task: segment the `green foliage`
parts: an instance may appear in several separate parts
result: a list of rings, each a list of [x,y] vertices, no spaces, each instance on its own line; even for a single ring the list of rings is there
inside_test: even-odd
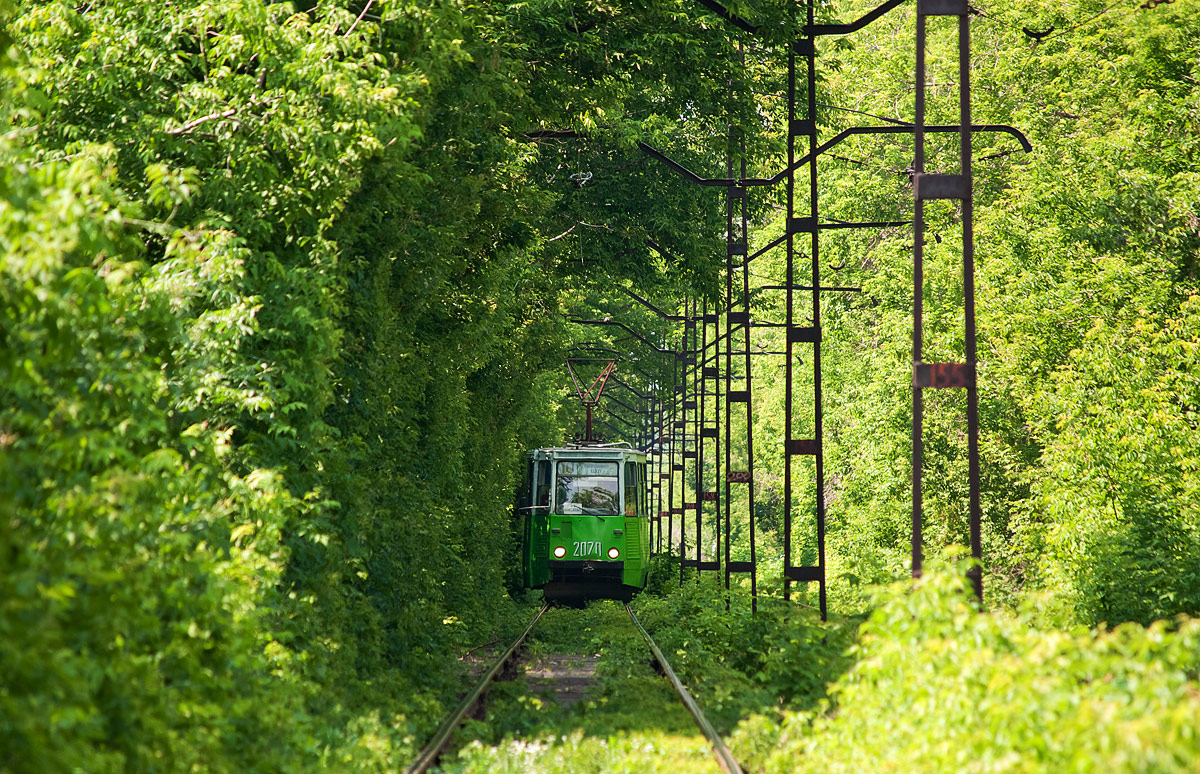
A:
[[[1196,121],[1200,104],[1195,78],[1198,29],[1194,3],[1158,8],[1119,7],[1085,27],[1032,51],[1031,66],[996,63],[996,76],[1013,78],[1013,87],[987,99],[989,110],[1010,111],[1029,133],[1036,150],[1012,172],[1012,184],[981,217],[980,232],[989,235],[981,276],[981,329],[987,333],[988,452],[1006,479],[1014,541],[1011,550],[998,546],[994,555],[1014,575],[1060,593],[1065,607],[1084,623],[1152,620],[1200,610],[1195,593],[1197,514],[1184,493],[1194,487],[1198,437],[1194,410],[1196,251],[1200,243],[1193,213],[1199,200],[1196,146],[1183,127]],[[1111,75],[1088,78],[1081,73],[1108,71]]]
[[[858,663],[830,689],[836,709],[826,705],[813,712],[784,712],[781,723],[761,717],[742,725],[732,743],[747,767],[768,772],[942,771],[964,767],[987,771],[1054,772],[1068,771],[1181,772],[1193,770],[1200,743],[1195,732],[1200,714],[1195,678],[1199,662],[1200,628],[1195,621],[1159,622],[1148,628],[1129,623],[1113,629],[1062,631],[1034,626],[1028,614],[978,613],[964,589],[961,571],[929,574],[913,588],[898,585],[878,596],[879,606],[862,626],[854,654]]]
[[[729,730],[747,714],[775,706],[808,707],[824,696],[826,684],[848,665],[843,655],[855,625],[848,621],[835,626],[822,624],[814,613],[777,598],[762,598],[757,613],[752,613],[745,593],[726,594],[720,579],[709,573],[697,582],[693,577],[674,587],[666,597],[640,594],[634,606],[641,620],[718,729]],[[724,600],[731,601],[727,611]]]
[[[1200,610],[1200,512],[1197,508],[1200,456],[1196,407],[1200,404],[1200,299],[1194,297],[1181,306],[1180,317],[1157,324],[1138,318],[1118,332],[1099,320],[1053,378],[1042,398],[1043,409],[1056,415],[1055,434],[1043,453],[1044,477],[1033,483],[1027,536],[1035,543],[1027,548],[1047,552],[1042,564],[1049,586],[1059,591],[1061,603],[1084,621],[1135,620],[1147,624],[1181,610]]]
[[[352,650],[339,648],[337,623],[314,618],[315,597],[291,579],[313,547],[328,545],[329,502],[314,474],[329,433],[318,417],[331,392],[326,374],[338,340],[329,317],[337,287],[331,247],[321,233],[355,183],[343,167],[378,143],[324,119],[335,108],[371,124],[381,118],[372,84],[353,90],[335,74],[296,73],[264,101],[240,105],[238,127],[190,117],[204,109],[237,102],[247,79],[231,63],[282,46],[283,63],[317,62],[340,46],[329,30],[300,29],[261,5],[154,8],[140,4],[107,4],[86,14],[53,2],[25,8],[13,24],[25,56],[6,75],[10,94],[24,97],[11,117],[19,129],[6,137],[3,197],[3,438],[4,522],[0,524],[5,684],[0,712],[6,770],[18,771],[354,768],[399,763],[409,751],[406,723],[393,703],[384,720],[371,704],[349,711],[326,690],[354,673]],[[196,57],[178,55],[199,39],[213,71],[199,73]],[[290,193],[278,184],[283,169],[299,187]],[[192,127],[225,131],[197,142]],[[396,680],[379,676],[395,701]],[[172,124],[172,108],[189,117]],[[207,87],[177,90],[184,81]],[[332,96],[353,91],[339,106]]]
[[[4,520],[0,524],[0,666],[6,679],[0,707],[6,771],[150,771],[198,766],[214,771],[299,764],[293,753],[321,736],[304,706],[307,687],[269,636],[258,602],[277,583],[282,569],[280,536],[292,500],[271,471],[255,470],[242,477],[228,470],[229,434],[198,424],[181,427],[173,420],[162,375],[141,365],[147,354],[162,350],[178,327],[169,295],[145,288],[143,266],[123,259],[138,254],[138,244],[125,224],[138,210],[114,193],[110,150],[89,147],[75,161],[30,168],[28,156],[12,146],[5,148],[4,204],[0,218],[2,311],[0,370],[5,396],[0,422]],[[290,728],[291,744],[282,748],[271,741],[282,727]]]
[[[653,4],[678,30],[652,46],[638,38],[632,9],[592,8],[604,33],[581,46],[559,30],[574,9],[556,2],[538,8],[343,3],[186,2],[164,5],[123,0],[109,3],[21,3],[8,26],[16,45],[5,61],[6,124],[0,222],[4,398],[0,421],[0,490],[2,761],[14,771],[396,769],[456,692],[458,669],[446,655],[503,628],[505,575],[515,556],[508,513],[520,448],[558,440],[559,365],[568,336],[557,314],[567,287],[639,279],[654,285],[713,275],[696,247],[716,239],[702,195],[670,173],[604,177],[586,190],[553,171],[562,151],[527,141],[535,128],[597,129],[587,166],[627,163],[634,135],[680,138],[698,160],[711,137],[675,126],[687,76],[680,68],[720,35],[680,14],[676,1]],[[683,58],[657,66],[676,83],[676,95],[661,104],[616,71],[655,47]],[[615,260],[576,264],[578,245],[553,241],[568,213],[599,227]],[[646,240],[689,258],[665,262]],[[610,116],[611,129],[587,117]]]

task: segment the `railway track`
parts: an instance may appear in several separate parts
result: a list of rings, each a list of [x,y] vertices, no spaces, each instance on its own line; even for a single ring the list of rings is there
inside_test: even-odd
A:
[[[643,636],[664,673],[712,746],[717,763],[726,774],[743,774],[743,771],[715,729],[705,716],[693,698],[679,679],[657,645],[643,627],[627,602],[624,607],[634,625]]]
[[[531,622],[484,674],[480,680],[443,722],[430,740],[407,770],[407,774],[421,774],[429,769],[437,760],[448,744],[454,730],[474,707],[478,705],[495,679],[513,659],[534,627],[549,607],[546,603],[538,612]]]
[[[434,765],[450,743],[454,731],[473,709],[479,706],[491,685],[513,661],[549,605],[544,605],[524,630],[491,666],[442,723],[430,740],[407,770],[405,774],[423,774]],[[719,735],[676,674],[667,659],[637,618],[627,602],[624,609],[633,625],[644,639],[660,668],[710,744],[717,764],[725,774],[744,774],[742,769]]]

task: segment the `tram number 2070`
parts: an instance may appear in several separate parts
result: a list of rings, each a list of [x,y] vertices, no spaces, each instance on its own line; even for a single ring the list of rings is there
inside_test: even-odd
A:
[[[573,557],[583,557],[597,555],[601,553],[602,547],[601,542],[596,541],[573,542]]]

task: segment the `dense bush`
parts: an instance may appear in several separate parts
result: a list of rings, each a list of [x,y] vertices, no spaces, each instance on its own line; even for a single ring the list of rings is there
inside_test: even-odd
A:
[[[831,687],[831,704],[812,712],[784,712],[781,719],[761,717],[745,722],[732,744],[750,768],[768,772],[925,772],[959,770],[998,772],[1112,771],[1117,772],[1191,772],[1200,753],[1200,703],[1195,680],[1200,663],[1200,627],[1194,619],[1157,623],[1150,627],[1127,623],[1113,630],[1059,630],[1033,624],[1027,614],[979,613],[964,586],[961,573],[935,572],[911,588],[904,584],[883,592],[854,649],[856,665]]]
[[[141,250],[127,223],[141,213],[114,191],[110,151],[85,148],[74,161],[32,167],[29,155],[10,143],[5,158],[0,321],[0,378],[5,386],[0,463],[4,518],[0,525],[0,668],[5,677],[0,709],[5,771],[243,770],[255,766],[303,769],[320,764],[320,756],[300,751],[332,744],[354,757],[337,727],[314,723],[305,704],[319,689],[305,680],[266,611],[289,603],[275,596],[285,562],[280,536],[297,504],[272,471],[257,469],[239,475],[227,464],[232,451],[229,429],[179,421],[171,404],[169,382],[160,370],[146,367],[184,337],[174,300],[134,258]]]
[[[329,28],[305,26],[262,4],[163,6],[119,2],[83,11],[63,2],[26,6],[11,25],[21,48],[5,73],[15,130],[4,139],[2,413],[4,522],[0,525],[3,755],[6,771],[306,769],[398,764],[410,749],[402,704],[349,706],[338,689],[359,690],[345,614],[318,619],[311,575],[337,578],[331,567],[304,567],[304,558],[326,547],[335,508],[319,475],[333,439],[320,416],[331,395],[330,373],[338,339],[331,317],[338,291],[335,252],[324,233],[354,187],[353,166],[381,144],[366,127],[398,116],[404,103],[383,69],[325,67],[344,47]]]
[[[677,562],[656,562],[649,592],[638,597],[634,605],[640,620],[663,649],[675,669],[703,705],[708,716],[723,729],[731,729],[746,713],[773,706],[809,707],[822,698],[831,679],[849,664],[844,654],[855,632],[855,620],[846,620],[833,624],[823,624],[814,610],[798,607],[777,597],[761,597],[756,614],[751,612],[749,596],[742,588],[727,593],[719,576],[710,572],[697,581],[693,574],[679,586]]]
[[[514,558],[509,514],[519,449],[560,438],[558,370],[567,333],[558,313],[565,288],[637,276],[645,283],[672,282],[707,269],[696,248],[716,236],[681,224],[719,220],[696,191],[669,174],[616,175],[643,120],[665,139],[679,132],[656,109],[676,116],[693,94],[651,95],[631,83],[610,39],[590,38],[564,59],[561,30],[575,12],[555,0],[501,10],[444,1],[418,6],[352,2],[26,2],[6,16],[4,173],[1,192],[0,501],[0,762],[12,771],[395,769],[457,690],[457,664],[446,654],[490,636],[510,610],[503,583]],[[555,169],[579,153],[565,145],[527,142],[526,131],[546,126],[594,130],[595,184],[584,191]],[[586,217],[618,262],[574,261],[584,243],[551,240]],[[711,29],[687,24],[654,42],[655,52],[686,52]],[[657,223],[629,224],[633,194],[660,207]],[[636,28],[625,7],[592,8],[596,21]],[[628,103],[639,113],[609,130],[592,119]],[[646,242],[689,256],[665,265]],[[621,46],[645,52],[647,44],[626,35]]]

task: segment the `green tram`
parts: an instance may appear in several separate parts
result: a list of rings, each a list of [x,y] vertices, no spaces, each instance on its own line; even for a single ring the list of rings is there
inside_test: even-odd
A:
[[[629,599],[646,584],[650,551],[650,536],[646,454],[623,444],[585,444],[560,448],[543,448],[529,452],[527,480],[522,495],[524,581],[529,588],[542,588],[548,601],[577,601],[595,598]]]

